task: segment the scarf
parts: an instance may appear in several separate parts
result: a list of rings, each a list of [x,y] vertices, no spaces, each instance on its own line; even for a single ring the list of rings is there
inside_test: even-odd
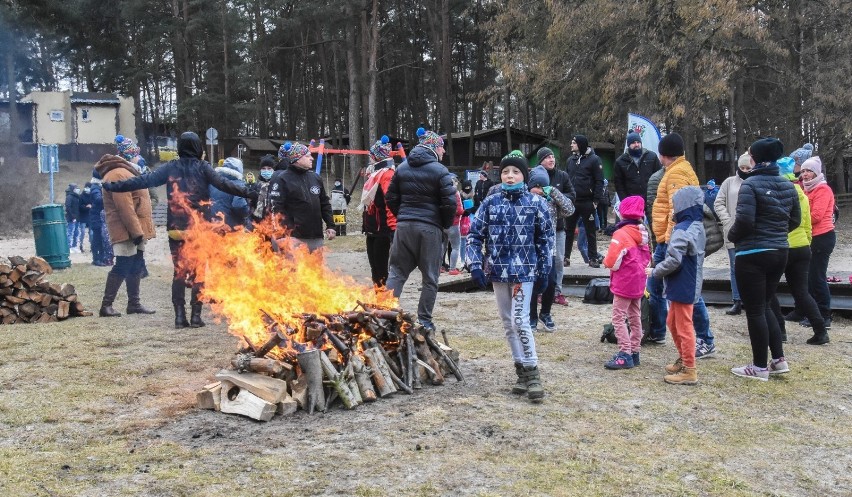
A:
[[[821,173],[810,180],[806,180],[802,179],[802,183],[804,188],[806,192],[810,192],[822,183],[826,183],[826,181],[823,173]]]

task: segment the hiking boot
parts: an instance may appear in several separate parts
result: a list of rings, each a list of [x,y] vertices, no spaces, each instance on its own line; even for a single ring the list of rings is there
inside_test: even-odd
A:
[[[634,363],[632,355],[625,352],[620,351],[614,355],[612,359],[604,364],[604,368],[612,370],[621,369],[629,369],[634,367]]]
[[[742,302],[739,300],[735,300],[732,305],[730,309],[725,312],[726,315],[740,315],[742,311]]]
[[[539,317],[544,327],[544,331],[550,333],[556,331],[556,326],[550,314],[540,313]]]
[[[683,369],[683,363],[682,358],[678,357],[676,361],[672,364],[667,365],[664,367],[665,371],[669,374],[675,374],[679,372]]]
[[[529,399],[534,402],[540,402],[544,396],[544,392],[540,378],[540,374],[537,366],[531,367],[524,367],[522,373],[526,381],[527,394]]]
[[[829,343],[830,339],[827,333],[816,333],[805,342],[810,345],[821,345]]]
[[[787,321],[798,322],[805,318],[803,316],[795,310],[794,310],[789,313],[785,315],[784,316],[784,320]]]
[[[191,305],[190,327],[195,328],[205,327],[205,324],[201,318],[202,307],[202,303],[198,302]]]
[[[769,369],[758,368],[753,365],[745,365],[747,366],[731,368],[731,372],[736,376],[763,381],[768,381],[769,375]]]
[[[788,373],[790,370],[787,362],[784,357],[776,359],[772,359],[768,365],[768,372],[770,375]]]
[[[175,316],[175,328],[178,329],[190,327],[190,324],[186,317],[185,304],[174,304]]]
[[[696,368],[683,367],[679,372],[664,376],[664,380],[666,383],[680,385],[695,385],[698,381]]]
[[[523,394],[527,393],[527,384],[526,379],[524,375],[524,369],[522,363],[515,363],[515,367],[517,376],[517,380],[515,384],[512,389],[512,393],[517,394]]]
[[[631,356],[633,360],[634,367],[639,366],[640,364],[640,353],[638,352],[632,352]]]
[[[558,294],[554,299],[554,303],[560,305],[564,306],[568,306],[568,302],[563,294]]]
[[[709,344],[705,341],[701,339],[696,339],[696,351],[695,355],[696,359],[705,358],[715,355],[716,351],[714,344]]]

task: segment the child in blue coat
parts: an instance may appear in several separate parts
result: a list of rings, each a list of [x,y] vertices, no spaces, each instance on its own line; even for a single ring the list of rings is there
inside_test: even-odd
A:
[[[534,337],[530,327],[530,300],[534,287],[540,291],[546,287],[552,263],[555,233],[547,203],[542,197],[530,193],[525,185],[528,180],[528,162],[520,151],[514,151],[502,159],[500,166],[501,190],[487,197],[474,216],[468,236],[466,259],[473,280],[484,288],[490,280],[493,284],[498,309],[514,361],[518,379],[512,391],[518,394],[526,393],[532,402],[538,402],[545,396],[540,377]]]

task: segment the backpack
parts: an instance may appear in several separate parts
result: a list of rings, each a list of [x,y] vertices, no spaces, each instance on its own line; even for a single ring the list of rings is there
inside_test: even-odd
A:
[[[724,238],[721,223],[716,219],[715,215],[709,207],[704,203],[703,210],[703,223],[706,237],[705,250],[705,258],[714,253],[724,246]]]
[[[590,280],[586,287],[583,300],[583,303],[594,304],[611,304],[613,301],[613,295],[610,290],[610,278],[595,278]]]

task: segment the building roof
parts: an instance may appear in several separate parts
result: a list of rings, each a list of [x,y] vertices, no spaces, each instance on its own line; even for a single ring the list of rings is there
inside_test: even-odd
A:
[[[246,146],[250,150],[260,152],[275,152],[279,149],[270,139],[252,138],[242,137],[237,139],[239,143],[241,143]]]
[[[473,131],[473,135],[475,139],[481,139],[493,135],[505,135],[505,127],[498,128],[493,128]],[[539,141],[543,141],[548,138],[544,135],[512,127],[510,129],[513,134],[522,135],[532,138]],[[469,139],[471,134],[469,131],[467,132],[456,132],[446,135],[448,139]]]
[[[119,105],[120,103],[118,96],[112,93],[92,92],[72,92],[70,99],[71,103],[107,104],[115,105]]]

